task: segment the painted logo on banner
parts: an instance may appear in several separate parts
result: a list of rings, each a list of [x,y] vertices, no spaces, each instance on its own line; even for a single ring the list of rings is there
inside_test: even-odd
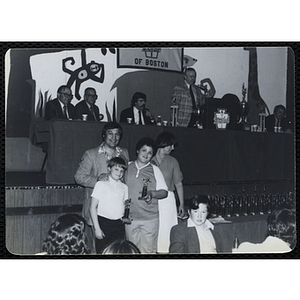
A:
[[[57,89],[62,85],[67,85],[75,96],[72,101],[72,105],[76,105],[84,96],[84,90],[88,87],[92,87],[96,90],[98,97],[96,104],[104,116],[104,121],[108,121],[114,119],[117,105],[116,89],[112,89],[114,82],[125,73],[125,70],[118,70],[116,64],[116,53],[115,49],[93,48],[95,49],[88,49],[66,50],[61,51],[41,54],[30,57],[30,64],[32,76],[35,81],[36,92],[35,93],[35,117],[43,117],[45,109],[46,102],[52,100],[57,97]]]
[[[150,47],[145,48],[122,48],[118,49],[118,68],[142,68],[157,69],[169,71],[182,72],[183,64],[183,49],[179,48],[166,48]]]

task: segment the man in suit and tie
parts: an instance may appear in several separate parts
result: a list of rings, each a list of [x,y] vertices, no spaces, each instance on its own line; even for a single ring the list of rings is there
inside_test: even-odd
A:
[[[275,105],[273,114],[266,117],[266,126],[267,132],[287,132],[291,133],[293,128],[292,127],[292,122],[285,117],[286,113],[286,108],[282,105]]]
[[[57,98],[46,103],[45,112],[45,120],[62,119],[74,119],[74,107],[75,106],[70,103],[73,98],[73,96],[70,88],[64,85],[63,85],[58,88],[57,93]]]
[[[180,84],[175,86],[173,90],[172,99],[171,105],[178,105],[178,117],[177,121],[179,126],[186,127],[194,127],[195,122],[197,121],[197,117],[196,113],[197,109],[204,106],[206,98],[210,98],[214,97],[216,91],[210,79],[206,78],[200,81],[200,86],[195,85],[197,73],[194,68],[187,68],[183,74],[183,80]],[[209,89],[207,88],[207,84],[209,85]]]
[[[146,107],[146,96],[145,94],[140,92],[136,92],[133,96],[131,102],[131,107],[128,108],[122,111],[120,117],[120,121],[121,123],[125,123],[127,122],[127,118],[131,118],[132,119],[132,123],[138,125],[150,125],[155,124],[155,120],[150,111]]]
[[[87,115],[87,121],[99,121],[103,119],[103,115],[102,114],[100,115],[98,106],[94,105],[98,97],[95,89],[91,87],[89,87],[85,89],[84,96],[84,100],[80,101],[75,107],[75,119],[82,119],[82,115],[85,114]]]

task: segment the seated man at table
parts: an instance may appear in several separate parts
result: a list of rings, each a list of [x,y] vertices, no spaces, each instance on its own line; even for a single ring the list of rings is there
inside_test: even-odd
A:
[[[286,112],[286,108],[282,105],[278,105],[276,106],[275,106],[273,114],[266,117],[266,126],[267,132],[292,132],[292,125],[290,121],[285,117]]]
[[[180,84],[175,86],[173,90],[172,99],[171,105],[178,105],[178,117],[177,121],[179,126],[186,127],[193,127],[197,120],[196,110],[200,108],[202,109],[206,101],[206,97],[210,98],[214,97],[216,91],[211,80],[208,78],[201,80],[199,87],[195,85],[197,73],[194,68],[187,68],[183,75],[183,80]],[[207,85],[208,84],[210,88],[208,90]]]
[[[187,201],[189,217],[187,220],[179,221],[179,223],[171,228],[169,253],[196,254],[213,254],[222,252],[222,245],[221,238],[214,231],[214,225],[207,219],[209,206],[208,203],[208,197],[205,195],[197,195]]]
[[[282,206],[284,207],[279,207],[272,211],[267,220],[268,231],[268,235],[264,242],[255,244],[256,243],[243,242],[238,248],[236,252],[239,253],[282,253],[289,252],[295,247],[296,243],[296,222],[295,209]]]
[[[74,119],[74,105],[70,103],[73,98],[72,94],[71,89],[64,85],[63,85],[58,88],[57,92],[57,96],[58,97],[53,100],[51,100],[46,103],[45,112],[45,120],[62,119]]]
[[[127,123],[127,119],[130,118],[132,123],[138,125],[151,125],[155,124],[155,120],[149,109],[146,108],[146,96],[145,94],[140,92],[136,92],[133,96],[131,102],[131,107],[128,108],[122,111],[120,117],[120,122],[123,123]]]
[[[80,101],[75,107],[75,119],[83,119],[82,115],[86,114],[87,116],[87,121],[99,121],[103,119],[103,115],[102,114],[100,115],[99,109],[97,105],[95,105],[96,99],[97,101],[98,96],[95,89],[91,87],[89,87],[85,89],[84,96],[84,100]]]

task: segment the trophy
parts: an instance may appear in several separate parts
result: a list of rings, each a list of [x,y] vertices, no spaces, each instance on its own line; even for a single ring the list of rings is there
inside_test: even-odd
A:
[[[131,199],[127,199],[126,201],[125,199],[125,206],[124,215],[121,219],[123,223],[127,224],[131,224],[131,219],[129,217],[130,209]]]
[[[262,132],[266,132],[266,127],[265,118],[266,120],[265,106],[262,106],[259,114],[259,131]]]
[[[137,198],[140,200],[144,200],[146,203],[150,204],[152,199],[150,195],[148,195],[148,183],[150,183],[150,179],[149,178],[147,179],[143,179],[144,183],[143,188],[141,193],[141,197]]]
[[[227,125],[230,121],[230,114],[226,112],[226,109],[220,108],[218,108],[216,113],[215,111],[214,114],[214,124],[216,125],[216,129],[220,129],[225,130]]]
[[[242,91],[243,99],[240,104],[240,112],[241,120],[238,125],[242,130],[247,130],[245,129],[250,126],[247,125],[249,125],[246,120],[248,114],[250,109],[249,103],[245,100],[246,92],[247,94],[247,88],[246,90],[245,85],[243,82]]]
[[[175,96],[172,100],[171,111],[172,111],[172,115],[171,126],[175,127],[178,126],[178,105],[176,105],[176,98]]]

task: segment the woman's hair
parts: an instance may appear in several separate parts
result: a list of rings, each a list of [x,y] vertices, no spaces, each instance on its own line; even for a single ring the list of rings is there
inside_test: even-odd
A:
[[[90,253],[90,252],[87,246],[87,237],[85,231],[86,222],[84,218],[76,214],[68,214],[59,217],[52,223],[48,232],[48,237],[44,241],[42,247],[42,251],[47,252],[47,254],[61,254],[65,255],[76,254],[86,254]]]
[[[142,138],[137,142],[136,147],[136,154],[143,146],[147,145],[146,146],[152,147],[153,151],[153,157],[156,154],[157,148],[155,141],[151,138],[147,137],[143,137],[145,138]]]
[[[187,206],[190,211],[190,209],[194,209],[194,210],[199,208],[199,204],[203,204],[207,205],[207,209],[209,209],[209,200],[207,195],[196,195],[187,200],[186,206]]]
[[[141,253],[137,246],[133,243],[127,240],[119,239],[117,239],[106,247],[102,252],[102,254],[139,254]]]
[[[172,133],[168,132],[163,132],[159,134],[156,139],[156,143],[158,148],[163,148],[167,146],[172,146],[173,144],[175,148],[176,147],[178,143],[176,138]]]
[[[131,107],[135,106],[135,104],[139,98],[141,98],[145,100],[146,102],[146,96],[145,94],[140,92],[136,92],[133,96],[131,102]]]
[[[111,159],[110,159],[108,163],[108,167],[110,167],[110,168],[117,165],[123,168],[124,172],[125,171],[127,170],[127,166],[125,160],[123,158],[119,157],[115,157]]]
[[[105,124],[102,130],[102,136],[103,140],[105,139],[107,130],[112,129],[119,129],[120,136],[120,140],[122,139],[123,135],[123,131],[122,127],[119,123],[115,122],[110,122]]]
[[[296,242],[296,219],[295,210],[287,207],[278,207],[272,211],[272,212],[268,217],[267,223],[268,225],[268,234],[278,238],[289,244],[291,249],[295,248]]]

